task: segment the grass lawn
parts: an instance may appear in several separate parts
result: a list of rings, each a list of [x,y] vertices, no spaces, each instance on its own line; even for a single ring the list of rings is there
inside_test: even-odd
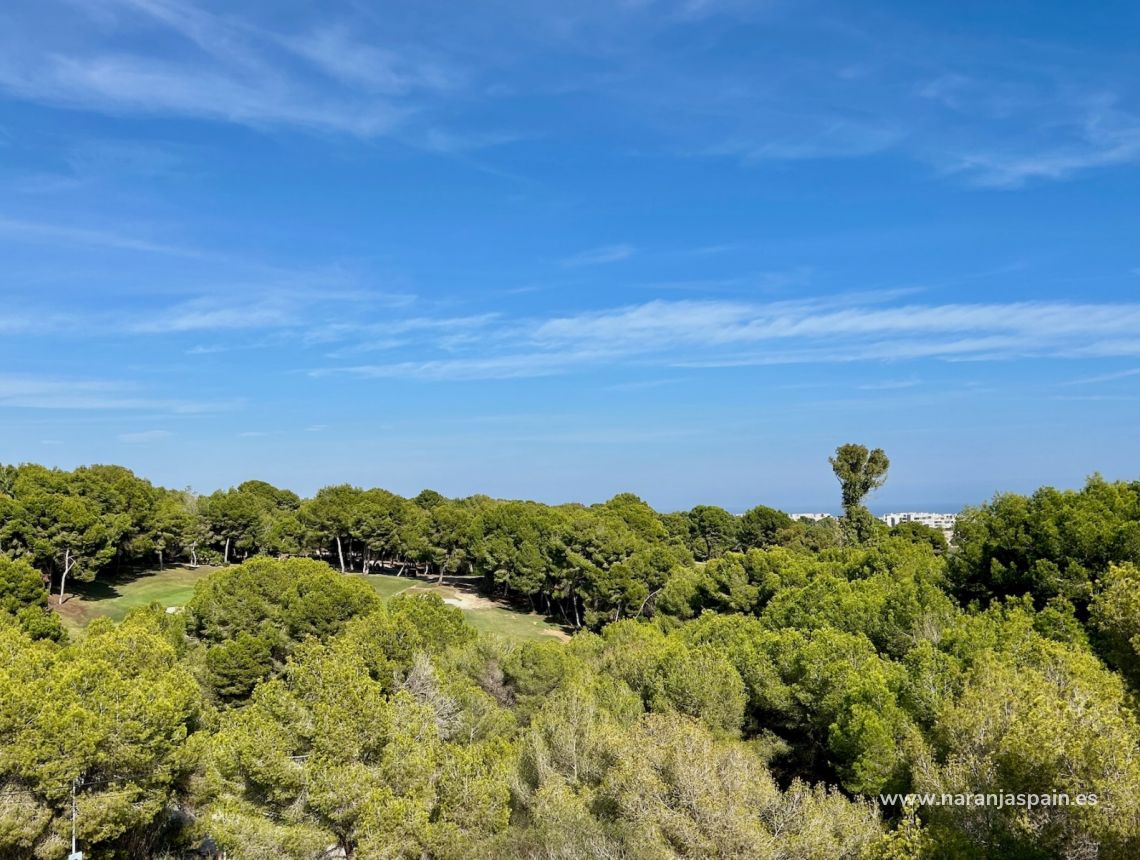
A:
[[[564,640],[569,637],[559,626],[551,624],[539,615],[519,612],[514,610],[496,607],[487,609],[464,610],[467,621],[478,630],[499,635],[507,638],[524,639],[544,639],[555,638]]]
[[[195,568],[173,566],[161,571],[148,571],[120,579],[114,582],[102,581],[75,584],[73,593],[62,606],[57,606],[58,596],[53,594],[50,599],[52,608],[59,613],[65,627],[74,632],[82,629],[95,618],[108,617],[117,621],[122,619],[130,610],[156,601],[164,606],[178,606],[188,602],[197,581],[210,573],[214,568],[203,566]]]
[[[82,631],[94,618],[103,617],[120,620],[132,609],[155,601],[166,607],[183,605],[191,598],[195,583],[217,568],[203,566],[196,568],[173,566],[161,571],[147,571],[111,582],[76,583],[73,595],[60,607],[55,605],[57,598],[54,594],[51,599],[52,608],[59,613],[66,628],[72,632]],[[478,596],[465,588],[461,589],[448,585],[438,586],[421,579],[371,574],[349,574],[362,578],[384,599],[410,589],[419,592],[437,592],[446,602],[460,607],[469,623],[479,630],[513,638],[535,639],[566,636],[560,628],[545,621],[541,616],[515,611]]]
[[[410,577],[400,577],[389,575],[379,575],[371,574],[366,576],[359,574],[349,574],[362,578],[383,598],[389,598],[420,583],[420,581]]]

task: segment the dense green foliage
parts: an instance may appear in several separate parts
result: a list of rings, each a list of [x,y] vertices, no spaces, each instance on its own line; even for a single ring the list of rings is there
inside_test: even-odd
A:
[[[25,561],[10,559],[0,554],[0,615],[13,619],[33,639],[44,639],[63,640],[64,632],[58,616],[48,610],[48,596],[45,590],[42,576]]]
[[[593,627],[626,617],[647,617],[673,570],[736,552],[780,544],[813,547],[836,544],[840,539],[823,526],[794,523],[783,513],[760,505],[738,517],[718,507],[701,505],[688,512],[661,516],[633,494],[621,494],[603,504],[553,506],[480,497],[450,500],[428,490],[409,500],[383,490],[340,485],[324,487],[310,500],[257,480],[206,496],[157,488],[123,468],[98,466],[68,472],[29,465],[0,468],[0,551],[35,565],[62,595],[69,581],[87,581],[135,567],[177,561],[226,563],[256,556],[306,556],[332,564],[342,571],[417,573],[430,576],[477,575],[487,590],[521,602],[572,627]]]
[[[1060,491],[1046,486],[1029,497],[1010,494],[999,495],[990,503],[964,511],[957,525],[958,551],[950,562],[951,581],[963,600],[986,602],[996,598],[1029,593],[1039,607],[1057,596],[1084,606],[1093,594],[1097,580],[1113,562],[1140,562],[1140,481],[1110,483],[1095,475],[1081,491]]]
[[[1136,711],[1140,642],[1139,485],[1092,480],[1081,491],[1002,497],[966,513],[952,547],[921,528],[860,528],[858,493],[843,523],[799,524],[764,506],[737,517],[712,506],[661,516],[631,494],[589,508],[421,494],[411,501],[380,491],[331,486],[308,501],[256,481],[201,500],[151,487],[123,470],[101,468],[65,473],[22,466],[3,471],[0,578],[0,858],[55,858],[65,853],[74,788],[80,844],[97,857],[174,857],[207,837],[240,858],[730,858],[948,860],[963,858],[1131,858],[1140,855],[1140,731]],[[80,641],[68,643],[47,607],[43,580],[74,554],[75,576],[106,575],[116,563],[155,557],[161,542],[164,558],[256,556],[203,578],[183,612],[139,609],[118,625],[96,621]],[[475,573],[487,588],[539,607],[580,630],[566,643],[508,641],[475,633],[458,610],[427,594],[382,600],[358,578],[340,576],[344,568],[417,567],[420,574]],[[1095,805],[1004,806],[914,805],[864,799],[884,794],[1096,794]],[[33,511],[68,511],[73,502],[95,518],[64,527]],[[853,481],[879,480],[855,468]]]

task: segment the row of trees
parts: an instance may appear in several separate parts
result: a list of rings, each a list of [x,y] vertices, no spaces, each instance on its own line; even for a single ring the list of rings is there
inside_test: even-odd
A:
[[[27,561],[63,596],[70,581],[109,576],[132,567],[163,565],[172,561],[226,563],[257,555],[314,557],[343,570],[476,576],[488,590],[513,598],[576,627],[653,614],[659,601],[676,601],[676,589],[665,590],[666,581],[681,567],[694,579],[704,564],[722,578],[733,565],[714,564],[732,553],[777,546],[814,553],[883,541],[889,531],[862,506],[865,496],[884,481],[889,462],[881,450],[846,444],[830,459],[842,490],[844,517],[819,523],[793,522],[785,513],[760,505],[738,517],[716,506],[700,505],[687,512],[659,514],[632,494],[621,494],[602,504],[553,506],[477,496],[449,500],[430,490],[410,499],[382,490],[330,485],[308,500],[259,480],[205,496],[160,488],[118,466],[90,466],[66,472],[34,465],[0,467],[0,553]],[[1029,594],[1040,609],[1051,601],[1068,601],[1083,619],[1101,578],[1113,563],[1140,563],[1140,482],[1109,483],[1096,476],[1079,492],[1044,488],[1029,497],[1006,494],[960,515],[954,552],[947,555],[950,589],[964,605]],[[938,531],[907,523],[891,532],[948,553]]]
[[[131,567],[163,565],[172,561],[225,564],[258,555],[307,556],[328,561],[343,571],[417,573],[442,578],[446,575],[478,575],[488,590],[524,602],[575,627],[648,614],[673,568],[723,557],[726,553],[780,544],[820,549],[852,539],[837,523],[795,523],[782,512],[760,505],[737,517],[720,507],[700,505],[690,511],[660,515],[633,494],[621,494],[603,504],[549,506],[531,502],[493,500],[483,496],[452,500],[428,489],[410,500],[384,490],[340,485],[325,487],[308,500],[259,480],[205,496],[157,487],[119,466],[95,466],[66,471],[26,465],[0,468],[0,552],[30,561],[57,590],[62,603],[68,582],[112,575]],[[859,479],[848,463],[840,477],[846,484]]]

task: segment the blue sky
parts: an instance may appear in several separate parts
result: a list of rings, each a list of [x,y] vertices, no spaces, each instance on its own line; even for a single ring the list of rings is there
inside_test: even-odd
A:
[[[338,481],[415,491],[593,501],[630,489],[662,509],[717,502],[737,511],[759,501],[797,510],[837,507],[827,453],[846,440],[885,447],[894,465],[874,508],[957,508],[1000,491],[1078,485],[1088,473],[1137,478],[1140,376],[1140,60],[1140,6],[1127,2],[867,3],[633,0],[493,3],[196,3],[180,0],[9,0],[0,17],[0,460],[55,463],[120,462],[161,483],[207,491],[256,476],[305,492]]]

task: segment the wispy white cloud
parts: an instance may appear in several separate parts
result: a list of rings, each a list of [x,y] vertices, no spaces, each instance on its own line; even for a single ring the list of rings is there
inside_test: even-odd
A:
[[[88,50],[63,50],[41,29],[22,41],[8,40],[0,66],[0,88],[17,97],[63,106],[119,114],[150,114],[184,116],[256,126],[289,125],[369,137],[393,132],[416,106],[408,99],[448,89],[458,81],[458,75],[432,59],[401,50],[403,46],[380,47],[356,40],[347,26],[326,26],[297,34],[282,33],[234,15],[222,16],[177,0],[109,0],[105,27],[135,36],[134,42],[91,41]],[[150,51],[144,46],[173,38],[182,40],[186,50]],[[71,17],[71,26],[83,18]]]
[[[426,380],[516,378],[550,376],[593,368],[635,364],[652,367],[720,368],[799,363],[832,363],[858,361],[901,362],[929,359],[952,361],[990,361],[1020,358],[1129,356],[1140,354],[1140,303],[1090,304],[1055,302],[875,306],[850,295],[810,301],[756,303],[717,301],[656,301],[553,318],[501,320],[478,338],[452,349],[450,356],[393,363],[328,367],[313,373],[345,373],[364,378],[413,378]],[[893,387],[911,386],[916,382],[905,380],[888,383]]]
[[[732,242],[720,243],[695,247],[687,249],[682,249],[676,252],[678,255],[698,257],[711,256],[727,253],[733,251],[738,250],[742,247],[740,243]]]
[[[150,180],[192,176],[196,170],[192,163],[203,155],[193,145],[168,141],[135,141],[118,137],[85,137],[72,142],[62,155],[70,173],[54,175],[61,181],[71,180],[73,184],[103,180],[117,180],[125,176]]]
[[[118,436],[119,441],[129,444],[144,444],[162,440],[171,437],[173,434],[169,431],[156,429],[152,430],[124,433]]]
[[[961,176],[978,187],[1017,188],[1036,180],[1065,180],[1087,170],[1123,165],[1140,161],[1140,113],[1128,107],[1121,95],[1128,90],[1126,78],[1088,74],[1089,59],[1071,50],[1062,57],[1039,56],[1040,49],[1016,60],[1009,57],[990,58],[990,62],[975,64],[980,68],[989,67],[989,74],[954,72],[957,61],[947,60],[948,69],[916,86],[914,95],[936,109],[929,121],[930,131],[916,140],[917,154],[930,160],[945,174]],[[1058,76],[1057,69],[1065,67],[1067,74]]]
[[[563,266],[570,267],[577,267],[601,265],[619,262],[628,259],[634,255],[636,249],[631,245],[622,243],[597,247],[582,251],[564,258],[560,261]]]
[[[1140,116],[1116,110],[1092,108],[1085,115],[1055,124],[1062,128],[1049,139],[1034,145],[1025,143],[994,147],[989,149],[971,149],[952,155],[947,170],[965,175],[977,185],[999,188],[1017,188],[1032,180],[1054,180],[1067,179],[1082,171],[1122,165],[1140,161]],[[1063,130],[1066,124],[1069,128],[1068,133]]]
[[[921,162],[977,187],[1007,188],[1140,161],[1140,111],[1127,102],[1131,79],[1109,57],[1006,39],[991,44],[919,25],[919,15],[877,13],[874,26],[854,26],[826,15],[808,23],[774,5],[735,0],[636,0],[620,3],[522,4],[507,16],[455,7],[447,17],[459,41],[437,27],[430,6],[382,16],[361,3],[322,12],[319,18],[266,16],[251,7],[215,12],[186,0],[103,0],[57,16],[58,27],[17,13],[0,39],[0,89],[15,97],[66,107],[124,115],[178,116],[265,128],[290,127],[368,138],[388,135],[421,150],[450,155],[517,139],[563,133],[535,112],[525,132],[497,127],[509,99],[586,94],[602,111],[619,110],[635,149],[662,155],[729,158],[748,164],[892,155]],[[725,49],[722,38],[744,23],[763,27],[769,49],[744,59]],[[804,52],[814,35],[825,48]],[[471,165],[502,174],[494,165]]]
[[[281,37],[280,42],[332,78],[367,91],[392,95],[404,95],[422,90],[448,90],[460,85],[461,73],[436,60],[362,42],[355,38],[347,26],[335,24],[318,28],[299,36]]]
[[[238,347],[225,344],[200,344],[185,350],[185,354],[191,356],[220,354],[231,351]]]
[[[35,314],[5,311],[0,313],[0,333],[7,334],[16,334],[35,331],[40,323]]]
[[[878,382],[859,384],[858,390],[873,391],[881,390],[885,391],[906,389],[917,386],[921,383],[913,378],[906,380],[886,380]]]
[[[855,120],[832,113],[822,113],[802,117],[785,127],[730,134],[728,138],[709,146],[705,151],[706,155],[735,157],[747,164],[757,164],[768,161],[793,161],[825,159],[856,158],[875,154],[891,148],[906,135],[898,122],[887,117],[877,120]]]
[[[641,57],[643,73],[626,75],[622,97],[630,112],[649,112],[658,129],[665,125],[676,152],[699,157],[728,157],[757,168],[784,162],[881,156],[933,166],[941,176],[981,188],[1017,188],[1032,182],[1066,180],[1090,170],[1140,163],[1140,110],[1131,96],[1130,56],[1115,64],[1107,55],[1036,43],[995,40],[991,43],[922,28],[914,22],[919,16],[878,15],[875,28],[831,26],[822,34],[835,54],[859,57],[855,65],[829,63],[830,52],[772,50],[768,59],[726,68],[720,63],[667,64]]]
[[[1086,377],[1067,381],[1061,384],[1069,386],[1080,385],[1089,385],[1116,381],[1131,378],[1140,375],[1140,368],[1133,368],[1114,372]]]
[[[232,410],[241,405],[236,401],[201,401],[156,397],[130,383],[120,381],[13,374],[0,374],[0,408],[43,409],[48,410],[141,411],[188,415]]]
[[[472,357],[337,367],[311,371],[310,375],[344,374],[365,379],[393,379],[400,378],[430,381],[455,381],[532,378],[561,375],[573,367],[599,360],[606,356],[594,354],[558,354],[534,352],[485,357]]]
[[[814,343],[802,346],[774,347],[742,352],[724,352],[709,357],[683,358],[675,362],[679,367],[713,369],[799,364],[837,364],[855,362],[879,362],[896,363],[926,359],[936,359],[953,362],[970,361],[997,361],[1020,357],[1042,357],[1032,351],[1037,344],[1033,340],[997,335],[988,336],[901,338],[840,342],[830,344]]]
[[[380,320],[332,321],[311,328],[304,333],[304,341],[310,344],[333,343],[351,341],[350,351],[370,351],[392,348],[406,342],[397,336],[420,332],[433,332],[442,333],[471,331],[482,329],[499,317],[494,311],[480,314],[434,317],[426,316],[396,317]]]
[[[247,79],[196,66],[148,58],[117,56],[51,57],[32,67],[0,66],[0,86],[18,97],[74,108],[90,109],[117,114],[133,113],[188,116],[256,126],[284,124],[343,132],[361,136],[374,136],[393,130],[404,112],[397,106],[378,101],[329,100],[316,92],[303,90],[285,78]]]
[[[654,389],[670,385],[676,384],[682,381],[680,377],[672,377],[668,378],[664,378],[644,380],[639,380],[614,384],[606,386],[606,390],[619,391],[633,391]]]
[[[128,327],[129,331],[140,334],[156,334],[281,327],[296,322],[297,304],[272,295],[266,295],[253,300],[233,303],[220,301],[214,298],[201,298],[182,303],[145,315],[139,315]]]
[[[0,239],[55,245],[62,243],[108,249],[193,258],[205,256],[202,251],[188,246],[151,239],[118,231],[95,229],[83,226],[71,226],[12,218],[0,217]]]
[[[123,385],[99,380],[72,380],[13,374],[2,374],[0,378],[0,406],[40,408],[114,408],[138,402],[123,396]]]
[[[0,314],[0,333],[47,336],[66,332],[70,338],[198,333],[226,336],[236,331],[262,331],[263,337],[239,341],[207,341],[182,348],[187,354],[198,355],[260,348],[270,344],[273,337],[289,333],[307,343],[334,342],[359,333],[380,333],[386,324],[393,332],[478,325],[475,316],[453,321],[416,316],[410,310],[419,300],[415,294],[373,283],[374,279],[347,266],[284,267],[191,245],[158,241],[124,230],[109,230],[0,216],[0,245],[38,243],[60,250],[61,256],[75,244],[97,252],[95,266],[106,266],[114,275],[101,278],[98,288],[86,288],[87,260],[67,261],[67,268],[52,275],[62,285],[54,296],[22,285],[19,273],[6,273],[12,295]],[[180,259],[177,270],[156,277],[148,267],[124,269],[116,253],[169,255]]]
[[[1140,321],[1140,305],[1025,302],[1002,304],[905,305],[885,308],[858,306],[836,309],[809,302],[787,302],[762,305],[709,301],[655,301],[608,311],[594,312],[543,321],[534,331],[536,341],[550,343],[568,342],[641,345],[712,345],[755,342],[768,340],[980,332],[1008,333],[1041,341],[1086,336],[1131,335]]]
[[[15,312],[0,316],[0,332],[36,339],[58,336],[62,331],[72,340],[127,336],[198,335],[230,337],[236,333],[259,333],[258,338],[246,337],[239,341],[197,344],[183,350],[185,355],[200,356],[258,349],[278,343],[290,333],[302,330],[308,321],[306,317],[318,312],[332,313],[327,309],[337,304],[275,295],[270,292],[255,291],[254,295],[246,299],[228,300],[215,296],[201,296],[181,302],[157,303],[149,309],[124,303],[107,309],[114,302],[106,302],[104,307],[77,306],[63,311],[56,311],[41,305],[24,312]]]

